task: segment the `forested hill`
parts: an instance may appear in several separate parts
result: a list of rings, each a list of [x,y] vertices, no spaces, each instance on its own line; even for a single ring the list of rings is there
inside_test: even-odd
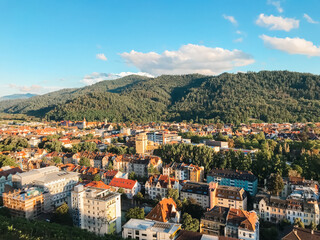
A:
[[[225,73],[218,76],[205,76],[196,74],[179,76],[165,75],[155,78],[149,78],[134,75],[111,81],[104,81],[87,87],[76,89],[67,89],[24,100],[4,101],[0,103],[0,111],[7,113],[22,113],[33,116],[44,117],[53,120],[82,120],[85,116],[88,121],[108,119],[110,121],[147,121],[166,120],[173,121],[192,120],[202,122],[219,120],[229,123],[239,123],[254,119],[271,122],[320,121],[320,75],[283,71],[262,71],[257,73],[252,72],[246,73],[231,74]]]

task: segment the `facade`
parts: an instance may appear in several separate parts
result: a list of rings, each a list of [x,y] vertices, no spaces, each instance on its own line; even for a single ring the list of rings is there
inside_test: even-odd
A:
[[[123,189],[128,198],[131,199],[141,190],[141,187],[137,180],[133,180],[127,179],[118,178],[114,177],[109,184],[110,187],[114,187],[116,190]]]
[[[243,210],[231,208],[228,213],[227,218],[225,232],[225,236],[228,237],[236,238],[246,240],[259,240],[259,221],[257,216],[255,212],[248,212]]]
[[[12,167],[2,167],[0,173],[0,197],[5,190],[5,185],[13,186],[12,185],[12,176],[16,174],[17,173],[22,173],[22,170],[18,167],[10,168]]]
[[[210,201],[212,207],[216,205],[229,208],[233,208],[246,210],[247,208],[247,195],[244,189],[236,187],[226,186],[221,186],[217,184],[219,183],[210,183],[211,195],[211,203]]]
[[[190,164],[172,162],[172,163],[169,164],[163,167],[163,175],[172,176],[173,176],[178,180],[189,180],[193,182],[202,182],[204,178],[204,167],[200,167],[196,165]]]
[[[204,213],[204,215],[201,219],[200,224],[200,233],[216,236],[224,236],[225,232],[226,223],[227,217],[229,210],[229,208],[228,208],[216,206],[208,212]]]
[[[258,182],[258,180],[256,176],[254,176],[252,172],[246,171],[233,170],[223,169],[215,169],[208,173],[207,176],[207,181],[208,183],[212,182],[216,182],[220,185],[230,186],[243,188],[245,190],[250,193],[251,196],[255,196],[257,192]]]
[[[111,192],[107,189],[103,189],[94,187],[85,187],[82,185],[77,185],[74,189],[71,194],[71,206],[73,214],[73,220],[75,225],[83,229],[93,232],[100,235],[107,234],[117,233],[121,232],[121,204],[120,197],[121,197],[119,193]]]
[[[176,239],[178,231],[181,229],[181,224],[173,223],[166,223],[149,220],[135,219],[131,219],[123,226],[122,237],[125,238],[131,239],[156,240],[163,240]]]
[[[3,193],[3,205],[8,208],[12,216],[23,217],[29,219],[34,219],[38,217],[41,213],[48,212],[51,210],[50,198],[50,194],[42,189],[33,187],[31,188],[27,188],[20,190],[16,190],[13,192]]]
[[[167,197],[168,189],[173,188],[171,189],[176,189],[179,191],[181,187],[178,181],[175,179],[168,176],[162,175],[151,175],[145,184],[145,191],[149,196],[149,198],[154,199],[158,199],[156,198],[162,199]]]
[[[210,191],[209,184],[204,183],[192,182],[188,182],[184,184],[180,192],[180,198],[181,200],[190,198],[194,199],[197,203],[197,204],[201,206],[202,208],[207,209],[210,207],[210,195],[211,197]]]
[[[136,141],[135,139],[136,149],[136,153],[139,154],[145,154],[147,151],[148,139],[146,133],[141,133],[137,135],[136,136]]]

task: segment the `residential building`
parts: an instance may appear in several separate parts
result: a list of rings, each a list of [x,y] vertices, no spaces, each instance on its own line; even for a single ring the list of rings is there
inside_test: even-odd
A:
[[[225,169],[214,169],[209,173],[207,175],[207,181],[208,183],[212,182],[216,182],[220,185],[230,186],[243,188],[245,190],[252,196],[255,196],[257,192],[258,183],[258,179],[257,178],[252,172],[248,171],[233,170]]]
[[[229,212],[229,208],[217,206],[214,207],[214,208],[209,211],[204,213],[204,215],[201,219],[200,224],[200,233],[217,236],[224,236],[225,234],[225,230],[228,212]]]
[[[178,231],[181,229],[181,224],[173,223],[166,223],[149,220],[135,219],[130,219],[123,227],[122,236],[123,238],[147,240],[159,240],[176,239]]]
[[[93,186],[89,186],[85,187],[83,185],[79,185],[75,186],[71,194],[71,205],[73,216],[73,221],[75,225],[83,229],[93,232],[100,235],[117,233],[121,232],[121,202],[120,200],[121,194],[112,192],[108,189],[102,188],[95,184]]]
[[[226,237],[230,237],[237,238],[245,240],[258,240],[259,238],[259,221],[257,215],[254,211],[249,212],[244,210],[231,208],[228,213],[225,231],[225,235]]]
[[[168,189],[173,188],[171,189],[176,189],[179,191],[181,187],[179,183],[179,181],[174,178],[170,178],[169,176],[161,175],[151,175],[145,184],[145,190],[146,194],[148,194],[150,199],[161,199],[166,198],[168,193]]]
[[[122,189],[129,199],[132,199],[141,189],[141,187],[137,180],[132,180],[128,179],[118,178],[114,177],[109,184],[109,186],[113,187],[117,190]]]
[[[51,210],[50,198],[50,194],[42,189],[35,187],[27,188],[16,190],[13,192],[3,193],[3,206],[8,208],[12,216],[23,217],[29,219],[34,219],[38,217],[41,213],[48,212]]]
[[[177,209],[177,207],[175,201],[171,198],[164,198],[154,207],[146,217],[146,219],[154,220],[155,221],[164,222],[179,223],[180,221],[180,213]]]
[[[137,135],[136,136],[135,142],[136,146],[136,153],[139,154],[145,154],[147,151],[148,139],[146,133],[141,133]]]
[[[235,239],[223,239],[219,237],[205,234],[197,232],[189,231],[185,230],[181,230],[179,233],[177,238],[175,239],[178,240],[237,240]]]
[[[5,185],[13,186],[12,185],[12,176],[16,174],[17,173],[22,173],[22,170],[18,167],[11,167],[5,166],[0,169],[0,197],[5,190]]]
[[[211,197],[210,191],[209,184],[196,182],[186,182],[183,186],[180,192],[180,198],[181,200],[190,198],[194,199],[197,203],[197,204],[201,206],[202,208],[207,209],[210,207],[210,195]]]
[[[293,227],[291,231],[283,237],[282,236],[281,240],[305,240],[303,239],[310,240],[320,240],[320,231],[317,231],[305,228]]]
[[[172,176],[173,176],[178,180],[189,180],[193,182],[202,182],[204,177],[204,167],[200,167],[196,165],[190,164],[172,162],[172,163],[169,164],[163,167],[163,175]]]

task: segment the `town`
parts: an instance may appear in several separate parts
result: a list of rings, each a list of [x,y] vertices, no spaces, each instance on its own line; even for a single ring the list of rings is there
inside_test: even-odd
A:
[[[83,229],[97,236],[108,236],[112,239],[135,239],[146,240],[175,239],[179,240],[274,239],[320,239],[319,222],[319,175],[320,123],[260,123],[242,124],[238,126],[219,123],[215,124],[153,122],[146,124],[98,122],[88,122],[84,118],[83,121],[40,122],[2,121],[0,127],[0,170],[1,218],[14,219],[21,218],[30,221],[45,222],[49,226],[55,223],[69,226],[75,229]]]

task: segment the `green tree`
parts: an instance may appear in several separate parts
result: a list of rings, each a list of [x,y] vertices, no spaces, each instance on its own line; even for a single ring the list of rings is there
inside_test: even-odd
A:
[[[294,223],[294,225],[300,227],[301,228],[305,228],[305,226],[301,219],[302,218],[295,218]]]
[[[189,214],[188,213],[184,213],[182,217],[182,228],[185,230],[196,232],[198,231],[199,227],[199,220],[194,218]]]
[[[278,174],[271,174],[267,182],[267,187],[270,192],[274,195],[278,195],[282,190],[284,186],[283,180],[281,176]]]
[[[177,189],[169,188],[168,190],[167,197],[169,198],[173,198],[173,199],[176,203],[179,197],[179,191]]]
[[[131,219],[131,218],[138,219],[144,219],[145,215],[144,209],[143,208],[135,207],[136,208],[132,208],[127,211],[126,215],[126,219],[127,221]]]
[[[128,178],[128,179],[135,180],[136,179],[136,175],[134,171],[133,171],[129,173]]]
[[[81,157],[79,163],[79,165],[84,166],[90,167],[91,166],[90,161],[87,157]]]
[[[62,161],[63,160],[59,157],[55,156],[52,158],[52,161],[56,164],[60,164]]]
[[[101,178],[100,174],[95,174],[93,178],[93,181],[100,181],[101,179]]]
[[[15,162],[16,161],[9,156],[5,155],[4,155],[0,155],[0,167],[9,166],[19,167],[17,166],[19,165]]]
[[[62,205],[57,208],[56,209],[51,219],[52,222],[55,222],[63,225],[67,225],[72,226],[73,224],[71,214],[70,216],[68,205],[65,203],[62,204]]]

